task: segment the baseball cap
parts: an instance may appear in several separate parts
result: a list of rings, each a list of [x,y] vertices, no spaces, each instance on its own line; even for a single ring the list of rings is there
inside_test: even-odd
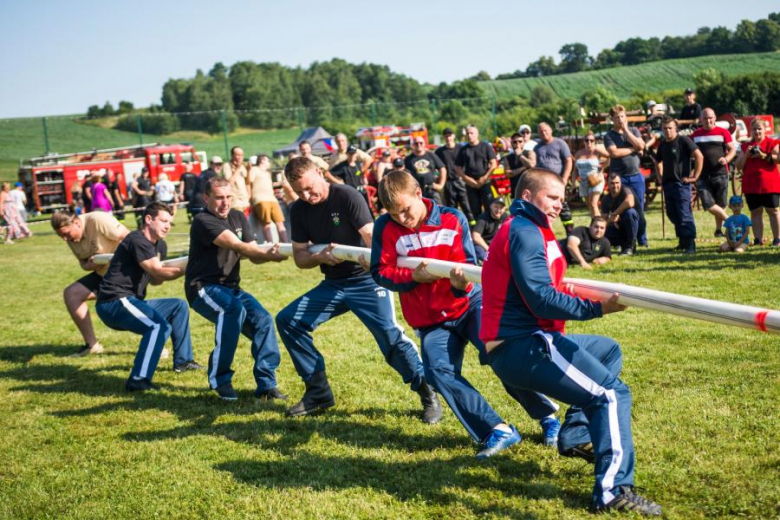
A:
[[[695,93],[695,90],[692,88],[688,88],[685,90],[685,94],[690,94]]]
[[[149,170],[149,168],[145,166],[143,166],[141,171],[142,173],[144,172],[148,172]]]
[[[500,205],[506,206],[506,200],[502,197],[494,197],[490,200],[490,204],[497,203],[502,204]]]
[[[732,195],[729,200],[729,205],[743,204],[743,200],[741,196],[737,195]]]
[[[346,153],[349,154],[356,153],[357,151],[357,147],[353,145],[349,145],[346,150]]]
[[[391,154],[390,150],[386,149],[381,153],[382,157],[387,157],[391,156]]]
[[[525,124],[524,124],[520,126],[518,130],[518,133],[523,133],[523,131],[529,131],[527,132],[531,133],[531,128],[529,125]]]
[[[404,166],[404,161],[402,158],[398,157],[399,158],[394,159],[392,163],[394,168],[403,168]]]
[[[17,182],[13,185],[16,187],[23,187],[23,184],[21,182]]]
[[[445,127],[442,133],[444,136],[449,135],[453,135],[454,133],[454,132],[451,128],[447,127]]]
[[[213,156],[210,162],[213,164],[222,164],[223,162],[222,158],[218,156]]]

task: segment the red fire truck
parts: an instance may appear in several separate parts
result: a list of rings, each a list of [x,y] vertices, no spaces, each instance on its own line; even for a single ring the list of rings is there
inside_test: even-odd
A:
[[[72,190],[75,185],[82,185],[88,177],[95,175],[103,176],[111,172],[116,176],[123,198],[128,199],[128,188],[136,173],[140,174],[143,166],[149,169],[152,182],[156,183],[159,175],[164,172],[172,182],[177,183],[185,170],[184,163],[191,162],[193,166],[193,172],[197,175],[205,168],[206,160],[205,152],[197,152],[193,146],[188,144],[178,144],[170,145],[155,143],[136,146],[107,149],[95,149],[90,151],[65,154],[51,154],[20,161],[19,178],[38,210],[42,212],[50,212],[67,207],[72,201]]]

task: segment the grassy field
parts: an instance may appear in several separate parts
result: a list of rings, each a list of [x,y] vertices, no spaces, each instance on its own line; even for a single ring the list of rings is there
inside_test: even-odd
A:
[[[139,134],[109,129],[94,125],[81,123],[70,117],[58,117],[47,120],[50,152],[66,153],[90,150],[94,148],[108,148],[137,145],[139,141]],[[45,154],[44,128],[41,119],[8,119],[0,121],[0,180],[16,181],[19,160]],[[255,131],[241,130],[229,135],[229,146],[241,145],[249,155],[261,152],[270,154],[273,150],[290,143],[299,135],[298,128],[269,131]],[[164,136],[144,134],[143,139],[144,143],[162,142],[167,143],[186,142],[194,144],[198,150],[204,150],[210,155],[225,156],[225,142],[222,134],[213,136],[202,132],[179,132]]]
[[[384,362],[368,331],[348,314],[322,326],[314,337],[325,356],[338,405],[324,416],[286,419],[283,405],[255,403],[248,341],[242,338],[234,364],[238,404],[219,402],[202,373],[175,374],[164,360],[155,376],[161,392],[135,396],[122,391],[139,338],[95,324],[107,353],[85,359],[68,358],[80,339],[62,304],[61,289],[82,274],[65,245],[44,225],[36,225],[33,239],[0,248],[2,334],[0,338],[0,493],[0,518],[230,517],[235,518],[583,518],[589,502],[593,468],[578,460],[563,458],[540,444],[540,430],[506,394],[488,367],[479,367],[474,349],[469,348],[464,373],[505,419],[517,425],[525,440],[512,450],[481,464],[474,459],[475,448],[449,409],[440,425],[427,426],[418,421],[419,402]],[[780,366],[777,336],[631,309],[601,320],[570,324],[569,332],[609,334],[622,343],[625,358],[623,378],[633,388],[633,434],[637,452],[637,483],[646,495],[662,504],[668,518],[776,518],[780,501],[777,414]],[[740,256],[717,254],[714,242],[702,242],[697,257],[672,254],[673,238],[662,239],[657,203],[649,215],[651,248],[589,273],[570,268],[569,276],[583,276],[776,309],[780,292],[780,249],[761,248]],[[289,262],[276,265],[244,265],[242,284],[274,314],[320,280],[318,271],[299,271]],[[195,314],[191,319],[196,359],[204,363],[212,347],[213,326]],[[284,348],[278,376],[280,388],[296,400],[304,391]],[[150,288],[150,297],[183,296],[180,281]],[[712,237],[712,217],[697,213],[701,236]],[[184,249],[186,235],[169,236],[170,250]],[[181,215],[175,233],[185,233],[188,226]],[[588,220],[577,211],[577,223]]]
[[[780,52],[738,55],[720,55],[662,61],[610,69],[545,77],[487,81],[480,83],[488,96],[494,95],[499,98],[511,98],[519,95],[528,96],[535,86],[542,84],[547,85],[560,97],[578,99],[583,93],[601,85],[613,92],[620,98],[630,96],[634,91],[659,92],[671,89],[682,89],[692,86],[694,74],[703,69],[713,68],[728,76],[780,69]]]

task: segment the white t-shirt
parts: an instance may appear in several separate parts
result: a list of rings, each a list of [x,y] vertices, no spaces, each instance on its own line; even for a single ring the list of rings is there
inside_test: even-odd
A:
[[[12,198],[20,211],[24,211],[27,200],[25,193],[21,190],[17,189],[14,189],[9,192]]]
[[[155,187],[156,196],[156,200],[162,202],[173,202],[176,190],[175,185],[169,180],[165,180],[163,181],[158,181]]]

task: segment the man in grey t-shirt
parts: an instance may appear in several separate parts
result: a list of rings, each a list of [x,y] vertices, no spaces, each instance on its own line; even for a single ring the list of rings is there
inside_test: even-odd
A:
[[[645,144],[636,128],[629,128],[625,107],[618,104],[611,108],[609,112],[613,122],[613,128],[604,136],[604,145],[610,156],[609,173],[615,173],[621,177],[622,184],[631,188],[637,196],[638,203],[643,204],[645,199],[645,180],[639,169],[640,163],[639,154],[645,149]],[[638,243],[642,246],[647,246],[647,238],[644,224],[640,224],[640,228],[638,232]]]
[[[541,168],[549,170],[561,176],[564,186],[568,185],[573,165],[573,161],[571,153],[567,143],[559,138],[553,137],[551,126],[545,122],[541,122],[538,127],[538,131],[540,140],[538,145],[534,149],[537,159],[537,168]],[[560,217],[568,236],[573,229],[574,225],[572,214],[567,202],[564,202]]]

